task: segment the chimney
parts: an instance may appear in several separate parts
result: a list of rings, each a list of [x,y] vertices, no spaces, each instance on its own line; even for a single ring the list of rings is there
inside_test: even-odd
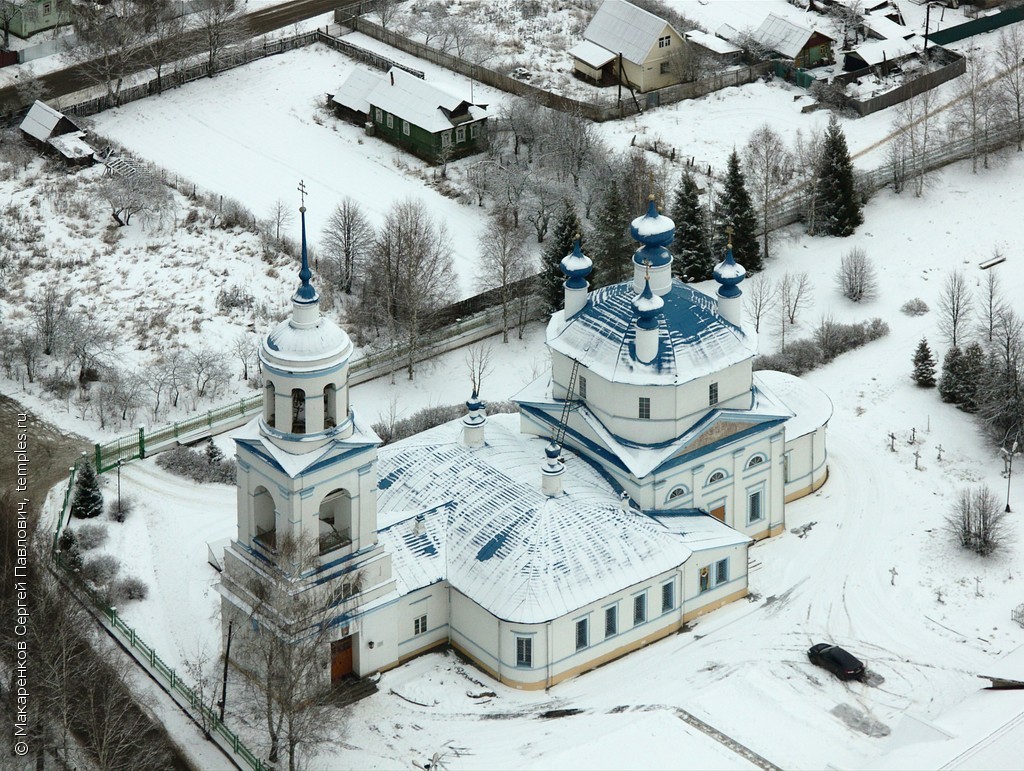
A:
[[[478,393],[474,391],[470,400],[466,401],[467,414],[463,419],[463,443],[468,447],[478,447],[484,445],[484,429],[486,422],[486,404],[478,398]]]
[[[389,71],[390,81],[390,85],[393,86],[395,85],[395,81],[394,74],[393,70]]]
[[[541,466],[541,472],[542,492],[549,497],[557,497],[563,493],[563,477],[565,469],[560,457],[560,447],[552,440],[545,449],[545,459]]]
[[[585,278],[592,272],[592,261],[582,252],[580,244],[580,237],[577,233],[574,244],[573,251],[562,259],[560,265],[562,271],[566,278],[564,285],[564,317],[567,321],[585,307],[587,302],[589,285]]]

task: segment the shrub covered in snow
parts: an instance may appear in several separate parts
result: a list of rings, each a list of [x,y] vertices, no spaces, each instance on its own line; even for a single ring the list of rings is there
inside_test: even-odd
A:
[[[120,563],[114,555],[102,554],[86,559],[81,570],[82,577],[87,581],[97,587],[105,587],[114,579],[120,568]]]
[[[111,501],[108,507],[108,517],[116,522],[123,523],[133,511],[135,507],[135,502],[133,498],[123,494],[119,500],[116,499]]]
[[[126,576],[113,582],[110,588],[110,598],[115,602],[119,603],[130,600],[143,600],[147,598],[148,594],[148,585],[140,579],[134,576]]]
[[[789,344],[785,350],[774,354],[762,355],[754,360],[754,370],[775,370],[798,376],[832,360],[839,355],[864,345],[889,333],[888,324],[879,318],[852,324],[843,324],[826,317],[821,320],[812,339],[801,339]]]
[[[200,483],[213,482],[227,484],[235,484],[236,465],[233,460],[224,459],[222,453],[217,458],[218,451],[212,455],[208,452],[200,453],[184,446],[180,446],[158,456],[157,463],[160,467],[170,472],[193,480]]]
[[[946,521],[949,530],[963,547],[981,556],[988,556],[1005,544],[1009,535],[1005,514],[996,495],[989,487],[978,486],[961,490]]]
[[[77,536],[78,544],[82,551],[86,551],[97,548],[107,542],[108,534],[105,526],[98,524],[85,524],[77,529]]]
[[[923,315],[929,311],[929,307],[924,301],[919,298],[914,298],[904,303],[900,310],[907,315],[914,316]]]

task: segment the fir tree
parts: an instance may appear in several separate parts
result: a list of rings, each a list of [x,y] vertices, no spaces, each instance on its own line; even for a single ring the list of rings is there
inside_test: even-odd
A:
[[[936,363],[926,339],[922,338],[913,357],[913,364],[914,366],[912,376],[917,385],[924,388],[933,388],[936,384],[936,379],[935,375]]]
[[[818,183],[818,208],[820,232],[828,235],[844,237],[851,235],[863,221],[862,204],[856,190],[852,163],[844,133],[833,115],[826,130],[817,171]]]
[[[595,215],[595,226],[588,240],[588,254],[594,262],[594,268],[588,280],[595,287],[627,280],[631,275],[631,255],[635,247],[628,234],[631,219],[617,182],[613,179],[609,183]]]
[[[722,190],[718,197],[714,220],[714,232],[712,238],[714,249],[712,259],[714,263],[724,258],[727,241],[725,228],[731,224],[734,230],[732,238],[734,259],[749,271],[756,272],[762,269],[761,253],[758,238],[758,221],[740,165],[739,156],[735,148],[729,158],[727,171]]]
[[[943,360],[942,371],[938,386],[939,394],[943,401],[956,404],[958,399],[961,379],[963,354],[958,347],[952,347],[947,352]]]
[[[980,344],[973,342],[964,349],[960,367],[960,386],[958,390],[957,404],[962,410],[973,413],[977,411],[979,406],[979,399],[982,389],[982,385],[986,372],[986,358],[985,353]]]
[[[564,303],[564,283],[565,277],[561,270],[560,261],[572,251],[575,239],[581,234],[581,225],[573,203],[567,199],[563,203],[562,211],[557,221],[544,254],[544,294],[551,313],[562,308]]]
[[[707,229],[706,209],[700,202],[697,184],[690,172],[685,171],[674,194],[670,216],[675,221],[676,233],[673,248],[675,255],[674,267],[677,277],[686,280],[706,280],[711,278],[714,266],[709,247]]]
[[[80,518],[91,518],[99,516],[103,510],[103,498],[100,490],[97,476],[91,464],[87,461],[82,461],[76,478],[75,491],[71,507],[71,515]]]
[[[206,450],[206,458],[209,465],[215,467],[220,465],[224,458],[223,452],[219,449],[213,440],[211,439],[207,445]]]

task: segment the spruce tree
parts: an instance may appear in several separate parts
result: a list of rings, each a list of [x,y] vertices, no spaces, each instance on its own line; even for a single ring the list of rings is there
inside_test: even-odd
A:
[[[87,461],[83,461],[79,468],[75,484],[75,491],[71,507],[71,515],[78,518],[91,518],[99,516],[103,509],[103,498],[100,490],[97,476],[91,464]]]
[[[986,374],[986,358],[985,353],[980,344],[973,342],[964,349],[960,366],[960,383],[957,402],[958,406],[965,411],[973,413],[978,410],[982,384]]]
[[[674,267],[676,276],[684,280],[693,280],[700,281],[710,279],[714,268],[708,241],[706,209],[700,202],[697,184],[690,172],[685,171],[675,192],[670,213],[675,225],[675,239],[672,248],[675,254]]]
[[[821,234],[844,237],[851,235],[863,221],[862,204],[856,190],[852,163],[845,136],[834,114],[826,130],[817,171],[818,183],[818,199],[817,208]]]
[[[733,229],[732,241],[734,259],[749,271],[756,272],[762,269],[761,251],[758,236],[758,221],[740,164],[739,156],[735,148],[729,158],[726,175],[721,192],[718,197],[714,218],[714,232],[712,236],[713,250],[712,261],[716,263],[724,258],[727,241],[726,227],[731,225]]]
[[[913,364],[914,366],[912,376],[917,385],[924,388],[933,388],[936,384],[935,370],[936,366],[934,358],[926,339],[922,338],[913,357]]]
[[[581,225],[573,203],[567,199],[563,203],[562,211],[557,221],[544,254],[544,294],[549,306],[549,311],[553,312],[563,307],[564,301],[564,283],[565,277],[561,270],[560,261],[572,251],[575,239],[581,234]]]
[[[939,394],[943,401],[956,404],[960,396],[962,376],[962,364],[963,354],[958,347],[952,347],[947,352],[943,360],[942,373],[938,385]]]
[[[628,235],[631,218],[617,183],[613,178],[609,182],[595,215],[595,225],[588,240],[588,254],[594,262],[594,268],[588,280],[595,287],[621,282],[630,277],[632,270],[631,256],[636,247]]]
[[[206,455],[207,461],[210,466],[218,466],[223,461],[224,457],[223,452],[218,448],[212,438],[207,445],[206,450]]]

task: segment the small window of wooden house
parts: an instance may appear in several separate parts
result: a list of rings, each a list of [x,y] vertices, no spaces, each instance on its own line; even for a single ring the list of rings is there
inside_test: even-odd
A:
[[[410,125],[407,120],[402,120],[402,130],[404,135],[409,136],[410,134]]]
[[[470,124],[470,138],[475,139],[479,136],[480,130],[480,124],[476,123]]]
[[[441,136],[441,144],[442,148],[446,148],[450,146],[451,142],[451,131],[445,131]]]
[[[466,137],[466,130],[464,126],[461,126],[456,129],[456,142],[461,143],[465,141]]]
[[[375,120],[379,123],[383,121],[383,114],[381,108],[375,108]]]
[[[393,128],[394,126],[394,117],[390,112],[387,116],[387,121],[386,121],[388,129],[389,128]]]

